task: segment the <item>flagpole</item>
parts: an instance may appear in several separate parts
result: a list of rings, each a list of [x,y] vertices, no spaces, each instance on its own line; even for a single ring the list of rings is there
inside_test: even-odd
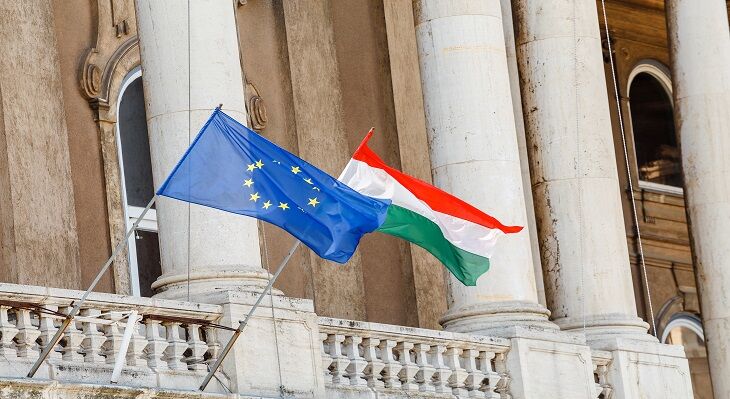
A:
[[[259,295],[256,301],[244,319],[245,320],[239,322],[239,325],[216,360],[201,384],[199,388],[200,391],[204,391],[210,381],[213,377],[215,373],[222,363],[224,359],[232,349],[236,341],[248,324],[249,320],[264,298],[271,289],[273,285],[301,243],[301,241],[297,240],[281,263],[278,267],[275,273],[270,279],[268,284]]]
[[[116,257],[123,249],[129,238],[136,229],[141,221],[157,199],[157,195],[154,195],[131,227],[127,232],[124,239],[118,243],[111,255],[96,276],[86,291],[67,315],[63,322],[50,341],[47,343],[42,352],[28,373],[27,377],[32,378],[53,349],[58,343],[66,330],[75,317],[79,312],[81,307],[90,293],[96,286]]]

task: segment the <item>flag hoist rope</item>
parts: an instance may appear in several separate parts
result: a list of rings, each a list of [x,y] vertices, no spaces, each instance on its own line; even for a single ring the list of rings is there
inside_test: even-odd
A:
[[[624,157],[628,180],[633,220],[634,227],[636,232],[637,247],[642,273],[643,282],[646,290],[652,330],[654,336],[657,337],[657,332],[650,291],[645,260],[642,243],[635,196],[628,154],[626,138],[621,105],[615,67],[612,46],[608,24],[605,0],[601,0],[603,18],[611,70],[611,74],[613,85],[621,136],[622,140]]]

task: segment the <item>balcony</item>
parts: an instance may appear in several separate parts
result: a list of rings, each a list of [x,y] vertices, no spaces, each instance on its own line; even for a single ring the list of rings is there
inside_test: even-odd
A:
[[[310,357],[289,351],[276,352],[282,364],[293,363],[293,369],[311,370],[316,374],[311,389],[288,389],[283,379],[277,391],[257,387],[256,373],[277,374],[276,365],[265,356],[252,356],[248,359],[229,359],[203,394],[197,388],[229,336],[231,328],[216,323],[227,320],[225,306],[92,293],[66,334],[33,379],[24,378],[46,342],[50,340],[74,301],[84,293],[79,291],[0,283],[0,391],[13,397],[65,398],[78,397],[228,397],[232,392],[256,397],[401,398],[473,398],[502,399],[511,397],[510,388],[517,370],[511,370],[507,356],[512,349],[509,339],[312,316],[315,326],[307,328],[319,344]],[[594,381],[586,381],[594,398],[607,398],[611,388],[606,379],[606,370],[612,356],[607,352],[593,352]],[[139,314],[126,354],[119,352],[127,320],[133,310]],[[125,357],[125,365],[117,383],[110,382],[115,361],[120,355]],[[244,341],[237,345],[267,347],[262,341]],[[274,322],[284,335],[288,326],[283,319]],[[307,342],[295,342],[293,347],[307,347]],[[296,312],[306,312],[306,306],[299,305]],[[235,366],[239,360],[244,360],[245,367]],[[271,315],[269,308],[259,315]],[[255,372],[251,365],[260,367]]]

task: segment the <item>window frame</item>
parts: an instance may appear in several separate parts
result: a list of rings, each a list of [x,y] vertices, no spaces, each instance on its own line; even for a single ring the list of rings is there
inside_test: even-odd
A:
[[[125,224],[127,231],[132,228],[134,223],[145,208],[136,206],[129,206],[127,198],[123,154],[118,120],[120,115],[120,106],[126,90],[135,81],[142,78],[142,73],[141,66],[137,66],[128,73],[123,80],[117,99],[116,108],[117,122],[115,125],[115,136],[119,166],[120,186]],[[130,285],[133,296],[141,296],[138,265],[136,249],[136,234],[131,234],[127,240],[128,258],[128,264],[130,280]],[[140,222],[136,230],[158,233],[158,227],[156,210],[151,208]]]
[[[666,344],[672,330],[678,327],[685,327],[697,335],[704,344],[705,341],[704,332],[701,320],[698,316],[688,312],[679,312],[672,315],[663,330],[661,336],[661,341],[659,342]]]
[[[683,187],[679,187],[658,183],[651,182],[642,180],[640,175],[636,152],[636,140],[634,136],[633,121],[631,118],[631,99],[630,92],[633,81],[639,74],[645,73],[656,79],[665,91],[668,97],[674,114],[673,92],[670,69],[657,60],[651,59],[643,59],[633,68],[628,77],[626,91],[628,99],[627,103],[628,113],[628,121],[631,125],[631,129],[633,144],[634,157],[633,162],[637,175],[638,187],[641,189],[662,194],[668,194],[678,196],[684,196],[684,192]],[[677,131],[675,125],[675,132]]]

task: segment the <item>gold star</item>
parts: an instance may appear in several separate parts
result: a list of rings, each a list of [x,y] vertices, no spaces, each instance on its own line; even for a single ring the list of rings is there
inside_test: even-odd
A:
[[[306,179],[302,179],[306,182],[311,185],[312,184],[314,183],[312,182],[311,178],[304,178]]]
[[[298,166],[294,166],[293,168],[292,166],[291,172],[295,174],[295,175],[301,172],[300,168]]]
[[[308,205],[312,205],[310,206],[316,207],[316,205],[320,203],[317,199],[317,197],[313,197],[315,198],[309,198],[309,200]]]
[[[288,203],[283,203],[281,201],[277,207],[282,209],[283,210],[289,209]]]
[[[251,179],[246,179],[243,185],[247,187],[251,187],[252,184],[253,186],[253,180]]]
[[[268,209],[272,204],[271,202],[267,200],[267,201],[263,203],[263,209]]]
[[[249,164],[247,168],[247,171],[254,171],[256,167],[255,163],[253,164]]]
[[[253,194],[250,194],[250,201],[252,201],[256,202],[260,197],[259,193],[257,192]]]
[[[263,164],[262,160],[258,160],[255,164],[256,167],[260,169],[264,166],[264,162]]]
[[[312,189],[318,191],[322,191],[317,187],[313,187]]]

